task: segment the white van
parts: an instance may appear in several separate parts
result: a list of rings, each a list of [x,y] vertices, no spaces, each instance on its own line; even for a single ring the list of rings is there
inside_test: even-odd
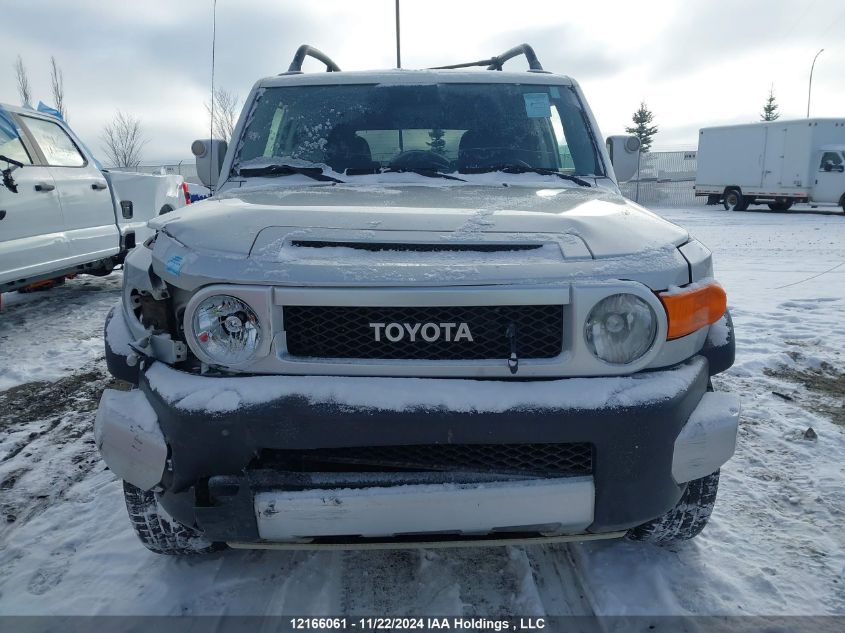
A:
[[[129,250],[148,237],[147,220],[187,204],[181,176],[154,176],[102,171],[87,148],[64,122],[51,115],[0,104],[0,260],[0,292],[10,291],[39,281],[76,273],[108,274]]]

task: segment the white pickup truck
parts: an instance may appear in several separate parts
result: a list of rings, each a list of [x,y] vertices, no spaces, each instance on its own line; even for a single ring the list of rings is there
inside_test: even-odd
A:
[[[102,170],[85,146],[65,123],[56,117],[31,110],[0,104],[0,249],[0,293],[26,287],[38,282],[77,273],[108,274],[130,249],[153,233],[146,225],[151,218],[185,205],[187,200],[181,176],[158,176]]]

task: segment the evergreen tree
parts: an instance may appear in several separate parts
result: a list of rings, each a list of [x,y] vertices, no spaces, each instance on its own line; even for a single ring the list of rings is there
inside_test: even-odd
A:
[[[774,121],[778,119],[780,115],[774,94],[773,85],[770,89],[769,95],[764,106],[761,116],[761,121]]]
[[[426,143],[432,152],[442,155],[444,155],[446,151],[446,143],[444,137],[444,130],[438,128],[434,128],[428,133],[431,141]]]
[[[632,115],[632,120],[635,126],[625,128],[628,133],[638,137],[641,143],[641,151],[644,153],[649,151],[652,144],[653,138],[658,132],[658,125],[651,125],[655,116],[647,107],[645,102],[641,102],[639,109]]]

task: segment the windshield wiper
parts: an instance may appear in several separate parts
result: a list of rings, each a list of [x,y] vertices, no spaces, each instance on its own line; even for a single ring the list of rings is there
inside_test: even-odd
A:
[[[551,169],[518,165],[494,165],[496,166],[473,168],[463,168],[460,173],[477,174],[482,173],[501,172],[511,174],[534,173],[544,175],[556,176],[562,179],[573,182],[580,186],[589,187],[593,187],[589,182],[579,177],[567,174]]]
[[[389,167],[381,170],[379,173],[414,173],[425,177],[438,178],[466,182],[466,180],[464,179],[440,172],[433,168]]]
[[[11,158],[9,158],[4,155],[0,154],[0,161],[6,162],[7,164],[12,165],[19,168],[24,167],[23,163]]]
[[[268,166],[256,167],[241,167],[238,171],[239,175],[244,176],[265,177],[297,175],[302,175],[318,181],[326,182],[343,183],[344,181],[325,174],[321,167],[307,167],[295,166],[287,164],[273,164]]]

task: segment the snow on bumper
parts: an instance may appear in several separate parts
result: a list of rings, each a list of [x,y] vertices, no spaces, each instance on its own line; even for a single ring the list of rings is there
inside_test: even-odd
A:
[[[254,498],[260,538],[269,541],[289,541],[301,538],[338,536],[391,537],[407,534],[454,532],[465,534],[485,534],[500,530],[542,526],[543,531],[575,533],[584,531],[593,521],[595,491],[592,476],[571,478],[471,484],[412,485],[356,489],[259,492]]]
[[[566,378],[552,380],[520,381],[386,377],[304,376],[262,376],[210,378],[187,374],[173,369],[164,363],[153,363],[145,373],[150,387],[171,406],[181,411],[221,415],[232,414],[244,409],[266,406],[285,399],[298,398],[306,400],[311,406],[330,405],[401,413],[416,410],[441,410],[459,414],[482,413],[506,413],[515,411],[620,409],[668,400],[689,388],[699,375],[705,360],[699,357],[670,369],[621,377]]]

